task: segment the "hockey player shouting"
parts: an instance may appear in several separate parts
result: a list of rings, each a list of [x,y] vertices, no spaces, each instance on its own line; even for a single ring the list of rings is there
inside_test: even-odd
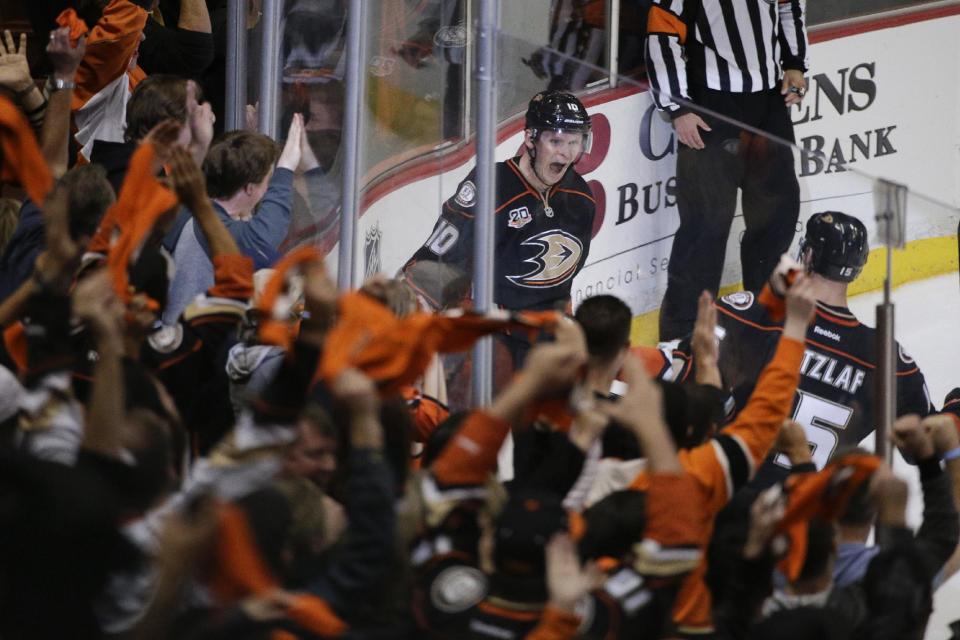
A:
[[[529,103],[525,121],[524,154],[496,164],[495,239],[495,270],[494,301],[498,306],[512,310],[566,309],[573,279],[583,266],[588,255],[595,212],[595,201],[586,183],[572,166],[590,149],[591,121],[583,105],[573,95],[556,91],[547,91],[536,94]],[[435,309],[459,306],[470,294],[473,253],[473,226],[477,196],[474,169],[460,184],[455,194],[444,203],[440,217],[426,242],[401,270],[415,290]],[[510,345],[516,361],[527,350],[524,346]]]

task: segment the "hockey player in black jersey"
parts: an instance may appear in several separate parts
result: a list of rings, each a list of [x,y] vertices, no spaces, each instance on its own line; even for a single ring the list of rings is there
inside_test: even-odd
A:
[[[496,164],[495,243],[495,272],[494,303],[506,309],[565,309],[569,303],[572,280],[584,265],[589,251],[595,212],[595,202],[588,185],[572,167],[589,148],[591,137],[591,121],[583,105],[572,94],[546,90],[532,97],[526,112],[524,154]],[[473,224],[477,199],[474,169],[460,184],[454,196],[445,202],[439,219],[428,239],[401,270],[407,280],[430,305],[438,309],[459,306],[470,294],[473,253]]]
[[[815,284],[818,306],[815,319],[808,330],[799,384],[791,416],[804,427],[815,464],[821,469],[839,446],[856,445],[876,429],[873,404],[877,356],[875,330],[859,322],[847,306],[847,287],[862,271],[869,252],[866,227],[854,217],[838,212],[824,212],[813,215],[807,222],[806,233],[800,244],[800,263]],[[716,301],[720,342],[719,364],[725,388],[731,392],[737,412],[749,396],[761,370],[771,357],[782,329],[782,322],[775,320],[761,299],[768,294],[767,290],[758,296],[751,292],[735,292]],[[926,415],[934,411],[922,374],[916,362],[899,345],[897,363],[897,415],[912,413]],[[674,370],[679,378],[688,377],[689,349],[682,341],[677,350]],[[784,287],[782,268],[777,268],[768,285],[775,291]],[[761,483],[777,475],[769,460],[759,477]],[[781,456],[775,462],[784,468],[790,464]]]

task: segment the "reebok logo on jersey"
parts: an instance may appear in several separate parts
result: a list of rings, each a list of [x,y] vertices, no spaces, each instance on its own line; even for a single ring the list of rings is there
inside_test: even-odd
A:
[[[521,228],[532,221],[532,217],[527,207],[525,206],[509,211],[508,216],[508,226],[517,229]]]
[[[819,335],[824,336],[838,342],[842,339],[837,333],[824,329],[817,325],[814,325],[813,330],[814,333]]]
[[[576,271],[583,253],[583,245],[579,239],[565,231],[555,229],[540,233],[525,240],[521,245],[539,248],[539,253],[532,258],[528,258],[523,262],[534,264],[535,268],[525,275],[506,276],[508,280],[519,286],[530,288],[551,287],[562,283],[571,278]]]

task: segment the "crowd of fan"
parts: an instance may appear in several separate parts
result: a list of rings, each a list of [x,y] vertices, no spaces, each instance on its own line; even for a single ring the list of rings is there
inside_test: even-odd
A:
[[[256,132],[233,131],[213,139],[214,114],[197,82],[173,75],[145,75],[135,62],[148,12],[127,0],[114,0],[83,16],[61,13],[47,49],[56,82],[35,86],[21,44],[6,33],[0,58],[0,158],[17,217],[0,259],[0,434],[0,638],[215,638],[301,637],[680,638],[688,620],[705,619],[715,638],[922,638],[945,564],[957,547],[960,459],[940,460],[958,447],[958,422],[950,413],[899,419],[895,442],[914,463],[923,489],[924,520],[916,534],[906,526],[907,484],[872,455],[849,450],[816,472],[801,426],[787,419],[799,376],[799,354],[817,303],[802,275],[774,301],[786,315],[778,347],[743,411],[726,424],[714,409],[718,389],[654,381],[629,350],[630,310],[618,299],[601,295],[583,302],[573,319],[550,313],[495,316],[426,314],[402,280],[373,279],[356,292],[337,291],[312,247],[281,254],[298,177],[318,167],[297,115],[282,147]],[[438,352],[467,350],[479,337],[509,330],[547,336],[490,405],[451,414],[442,403]],[[704,298],[692,342],[700,380],[716,380],[715,312]],[[732,467],[755,470],[774,451],[794,464],[786,483],[755,490]],[[498,482],[497,452],[512,433],[513,478]],[[882,547],[866,545],[874,524],[884,532]],[[608,393],[617,377],[627,386],[618,396]]]

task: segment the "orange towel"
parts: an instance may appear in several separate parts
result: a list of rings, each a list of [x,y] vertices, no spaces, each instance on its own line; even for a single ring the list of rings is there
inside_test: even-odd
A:
[[[318,250],[311,246],[303,246],[284,256],[274,267],[275,272],[271,277],[257,303],[257,307],[259,323],[258,332],[260,341],[264,344],[279,346],[285,350],[289,348],[296,336],[298,325],[283,317],[275,307],[291,271],[309,263],[322,260],[322,256]]]
[[[42,205],[53,184],[53,178],[40,150],[33,132],[27,120],[17,107],[4,97],[0,96],[0,180],[19,183],[35,203]]]
[[[107,263],[117,295],[126,303],[133,297],[129,285],[128,267],[139,257],[140,251],[159,218],[178,203],[176,196],[159,182],[153,174],[154,147],[149,143],[140,146],[133,155],[117,201],[105,215],[105,220],[110,219],[110,223],[119,228],[119,237],[111,243]],[[99,229],[96,238],[102,236]]]
[[[69,35],[71,45],[75,47],[80,39],[88,34],[89,29],[85,21],[80,18],[72,8],[68,8],[61,12],[56,19],[56,24],[60,27],[69,27],[70,32]]]
[[[509,329],[536,331],[554,327],[559,318],[556,312],[519,312],[498,319],[477,314],[443,315],[419,312],[399,319],[383,305],[364,293],[354,292],[342,296],[339,301],[339,319],[328,335],[327,342],[315,379],[331,380],[345,368],[355,367],[375,380],[384,394],[394,394],[404,386],[412,383],[426,371],[434,354],[464,351],[485,335]]]
[[[16,365],[20,374],[26,372],[28,365],[28,350],[26,336],[24,327],[21,322],[15,322],[4,329],[3,334],[4,345],[8,354]]]
[[[819,472],[791,476],[787,481],[788,501],[786,512],[777,529],[777,533],[784,533],[790,538],[790,546],[787,556],[780,562],[780,569],[791,581],[796,579],[802,570],[806,555],[808,523],[813,518],[831,521],[839,517],[844,511],[851,497],[864,482],[868,482],[881,463],[878,457],[861,454],[850,454],[835,461]]]
[[[263,595],[280,588],[261,557],[256,545],[246,517],[240,509],[233,505],[225,504],[218,508],[218,532],[214,553],[214,563],[210,584],[214,596],[223,604],[252,595]],[[338,637],[346,632],[347,626],[322,598],[310,594],[296,593],[286,613],[287,617],[305,630],[322,637]]]

